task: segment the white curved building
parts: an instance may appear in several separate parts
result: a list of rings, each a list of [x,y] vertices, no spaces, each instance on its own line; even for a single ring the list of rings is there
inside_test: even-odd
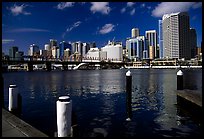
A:
[[[122,49],[123,51],[122,46],[122,42],[117,42],[117,43],[109,41],[107,45],[101,48],[102,53],[103,52],[107,52],[107,56],[106,59],[111,61],[115,61],[115,62],[117,61],[122,62],[123,60]]]

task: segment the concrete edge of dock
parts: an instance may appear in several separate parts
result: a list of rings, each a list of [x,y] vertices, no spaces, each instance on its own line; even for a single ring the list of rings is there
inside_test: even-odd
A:
[[[6,109],[2,108],[2,120],[6,121],[4,122],[10,124],[12,126],[13,126],[14,129],[20,131],[19,134],[20,132],[24,135],[23,136],[25,135],[25,137],[48,137],[48,135],[47,135],[30,125],[16,116],[8,111]],[[9,133],[12,134],[12,133],[13,132]]]

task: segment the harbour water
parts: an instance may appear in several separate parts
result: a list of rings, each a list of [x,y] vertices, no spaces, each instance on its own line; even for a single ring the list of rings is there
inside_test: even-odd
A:
[[[125,119],[127,118],[126,111],[126,104],[125,75],[127,69],[116,69],[112,70],[81,70],[59,71],[54,71],[48,72],[44,71],[24,72],[13,72],[3,73],[4,83],[4,99],[5,107],[8,107],[8,89],[10,84],[16,84],[22,97],[22,113],[21,118],[28,123],[38,129],[50,136],[54,136],[54,132],[57,132],[56,117],[56,102],[59,96],[65,95],[69,95],[73,103],[73,109],[77,122],[77,136],[80,137],[161,137],[198,137],[203,136],[201,123],[197,123],[188,115],[180,113],[177,106],[176,91],[176,74],[179,69],[130,69],[132,73],[132,120],[128,122]],[[184,88],[189,89],[202,91],[202,69],[184,69]]]

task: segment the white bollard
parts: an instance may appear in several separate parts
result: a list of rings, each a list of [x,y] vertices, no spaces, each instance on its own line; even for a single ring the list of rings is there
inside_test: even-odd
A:
[[[177,90],[183,90],[183,73],[180,69],[177,73]]]
[[[18,87],[15,85],[10,85],[9,88],[9,108],[8,106],[9,111],[14,111],[18,109]]]
[[[57,105],[57,131],[58,137],[70,137],[72,135],[71,132],[71,124],[72,108],[72,101],[69,96],[61,96],[56,103]]]

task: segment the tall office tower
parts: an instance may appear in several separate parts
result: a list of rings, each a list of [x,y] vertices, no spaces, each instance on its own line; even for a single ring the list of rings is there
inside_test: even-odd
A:
[[[16,55],[15,57],[16,53],[17,51],[18,53],[18,47],[14,46],[10,48],[9,51],[9,56],[10,60],[15,60],[15,59]]]
[[[164,57],[167,58],[171,58],[182,59],[180,58],[190,59],[190,54],[191,46],[190,48],[189,29],[189,16],[187,12],[177,12],[179,13],[175,13],[167,14],[163,15],[162,20],[163,41],[164,53]]]
[[[143,55],[142,53],[143,59],[149,59],[149,40],[145,37],[141,39],[143,39],[143,47],[142,51],[143,49]]]
[[[154,46],[149,46],[149,59],[153,60],[154,58],[154,52],[155,54]]]
[[[197,37],[196,30],[192,28],[190,28],[190,38],[191,52],[191,58],[195,58],[196,54],[197,42]]]
[[[50,44],[45,44],[44,47],[45,50],[50,51],[51,49],[51,48]]]
[[[30,44],[29,51],[28,55],[31,56],[38,56],[39,54],[39,48],[36,44],[32,44],[31,46]]]
[[[83,44],[79,41],[77,42],[72,43],[72,54],[77,53],[81,55],[82,55],[82,46]]]
[[[82,56],[85,56],[90,49],[90,47],[89,43],[83,43],[82,48]]]
[[[132,36],[130,37],[135,38],[139,36],[139,29],[138,28],[134,28],[131,30],[131,34]]]
[[[142,59],[146,59],[149,58],[149,51],[148,49],[149,45],[148,40],[144,37],[146,36],[139,36],[135,38],[128,38],[126,41],[126,47],[127,57],[132,60],[137,61]]]
[[[157,35],[156,30],[148,30],[150,31],[145,31],[145,36],[148,40],[149,42],[149,46],[153,46],[154,48],[154,58],[152,59],[160,57],[158,56],[159,54],[158,55],[157,41]]]
[[[67,43],[69,42],[63,41],[59,43],[59,57],[62,58],[64,54],[64,49],[65,51],[68,47],[70,52],[71,48],[71,44]]]
[[[24,52],[20,51],[17,51],[15,54],[15,60],[23,60],[23,58]]]
[[[52,48],[57,46],[57,41],[58,40],[50,39],[50,44],[51,50]]]
[[[49,59],[52,55],[52,50],[50,44],[46,44],[45,43],[44,48],[47,52],[46,51],[46,55]]]
[[[164,58],[163,47],[163,36],[162,32],[163,34],[162,29],[162,20],[159,20],[159,33],[158,37],[159,43],[159,56],[161,59]]]
[[[57,58],[57,46],[53,46],[52,49],[51,53],[52,51],[52,58]]]

